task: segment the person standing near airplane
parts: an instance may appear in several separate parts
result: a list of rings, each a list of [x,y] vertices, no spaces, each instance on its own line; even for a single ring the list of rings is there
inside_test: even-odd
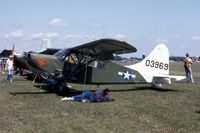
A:
[[[13,56],[11,55],[10,55],[6,62],[6,70],[8,70],[7,81],[8,82],[12,82],[13,80],[13,58],[12,60]]]
[[[186,58],[184,60],[184,65],[186,76],[187,79],[186,79],[188,83],[194,83],[192,72],[192,67],[191,69],[192,63],[193,63],[191,58],[189,57],[189,53],[186,53]]]

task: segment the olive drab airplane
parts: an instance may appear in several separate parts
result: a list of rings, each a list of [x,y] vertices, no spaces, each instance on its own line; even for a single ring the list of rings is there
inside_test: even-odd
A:
[[[125,66],[119,65],[114,62],[114,55],[124,54],[136,52],[138,50],[131,45],[125,42],[117,40],[109,39],[102,39],[84,44],[73,48],[63,49],[59,51],[53,55],[40,54],[36,53],[28,53],[26,59],[26,63],[30,70],[39,75],[47,79],[57,79],[55,75],[62,75],[64,78],[64,82],[70,82],[84,84],[98,84],[96,85],[105,84],[127,84],[144,83],[148,83],[153,85],[158,86],[164,83],[169,84],[171,83],[171,79],[181,80],[185,78],[185,76],[169,75],[169,53],[167,47],[163,44],[157,45],[154,49],[145,59],[138,63],[133,65]]]

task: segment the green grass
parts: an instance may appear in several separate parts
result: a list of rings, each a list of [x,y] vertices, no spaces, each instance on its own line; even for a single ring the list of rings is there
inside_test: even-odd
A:
[[[21,133],[26,132],[47,132],[50,133],[61,132],[90,133],[120,133],[124,132],[129,133],[137,132],[141,133],[145,132],[154,133],[168,133],[177,132],[179,133],[200,132],[200,70],[199,72],[200,64],[197,63],[193,65],[193,71],[195,84],[187,84],[183,82],[177,82],[170,85],[164,85],[164,88],[160,89],[155,89],[148,85],[111,85],[99,86],[103,88],[108,87],[112,90],[111,92],[112,96],[115,100],[111,102],[103,103],[81,103],[77,102],[61,101],[62,96],[60,96],[54,93],[50,93],[37,87],[33,86],[32,81],[28,81],[22,77],[14,76],[14,83],[7,83],[5,80],[6,76],[1,74],[0,81],[0,133],[13,132]],[[175,74],[184,74],[182,64],[178,63],[172,63],[170,69],[170,73]],[[74,93],[78,91],[81,92],[85,88],[95,89],[97,86],[87,86],[75,84],[71,84],[74,90],[70,90]]]

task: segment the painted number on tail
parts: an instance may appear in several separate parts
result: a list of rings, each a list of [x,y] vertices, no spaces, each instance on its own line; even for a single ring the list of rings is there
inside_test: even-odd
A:
[[[156,61],[150,60],[146,60],[145,65],[149,67],[162,69],[167,70],[169,69],[169,65],[166,63]]]

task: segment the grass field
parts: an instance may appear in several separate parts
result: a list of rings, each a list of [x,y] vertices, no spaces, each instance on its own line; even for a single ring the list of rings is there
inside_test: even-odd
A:
[[[161,89],[155,89],[148,85],[112,85],[100,86],[103,87],[108,87],[112,90],[111,93],[115,101],[104,103],[84,103],[64,101],[59,100],[63,97],[54,93],[50,93],[32,84],[32,81],[28,81],[22,77],[14,76],[14,83],[6,83],[5,79],[6,75],[1,75],[0,82],[0,133],[15,132],[19,133],[36,132],[44,132],[49,133],[64,132],[68,133],[72,132],[79,133],[175,133],[195,133],[200,132],[200,63],[193,64],[193,72],[195,84],[189,84],[182,82],[177,82],[170,85],[166,85]],[[184,71],[181,63],[172,63],[170,66],[170,74],[179,74],[184,75]],[[87,86],[74,84],[70,84],[73,86],[73,90],[71,90],[71,94],[83,91],[84,88],[96,89],[96,86]]]

